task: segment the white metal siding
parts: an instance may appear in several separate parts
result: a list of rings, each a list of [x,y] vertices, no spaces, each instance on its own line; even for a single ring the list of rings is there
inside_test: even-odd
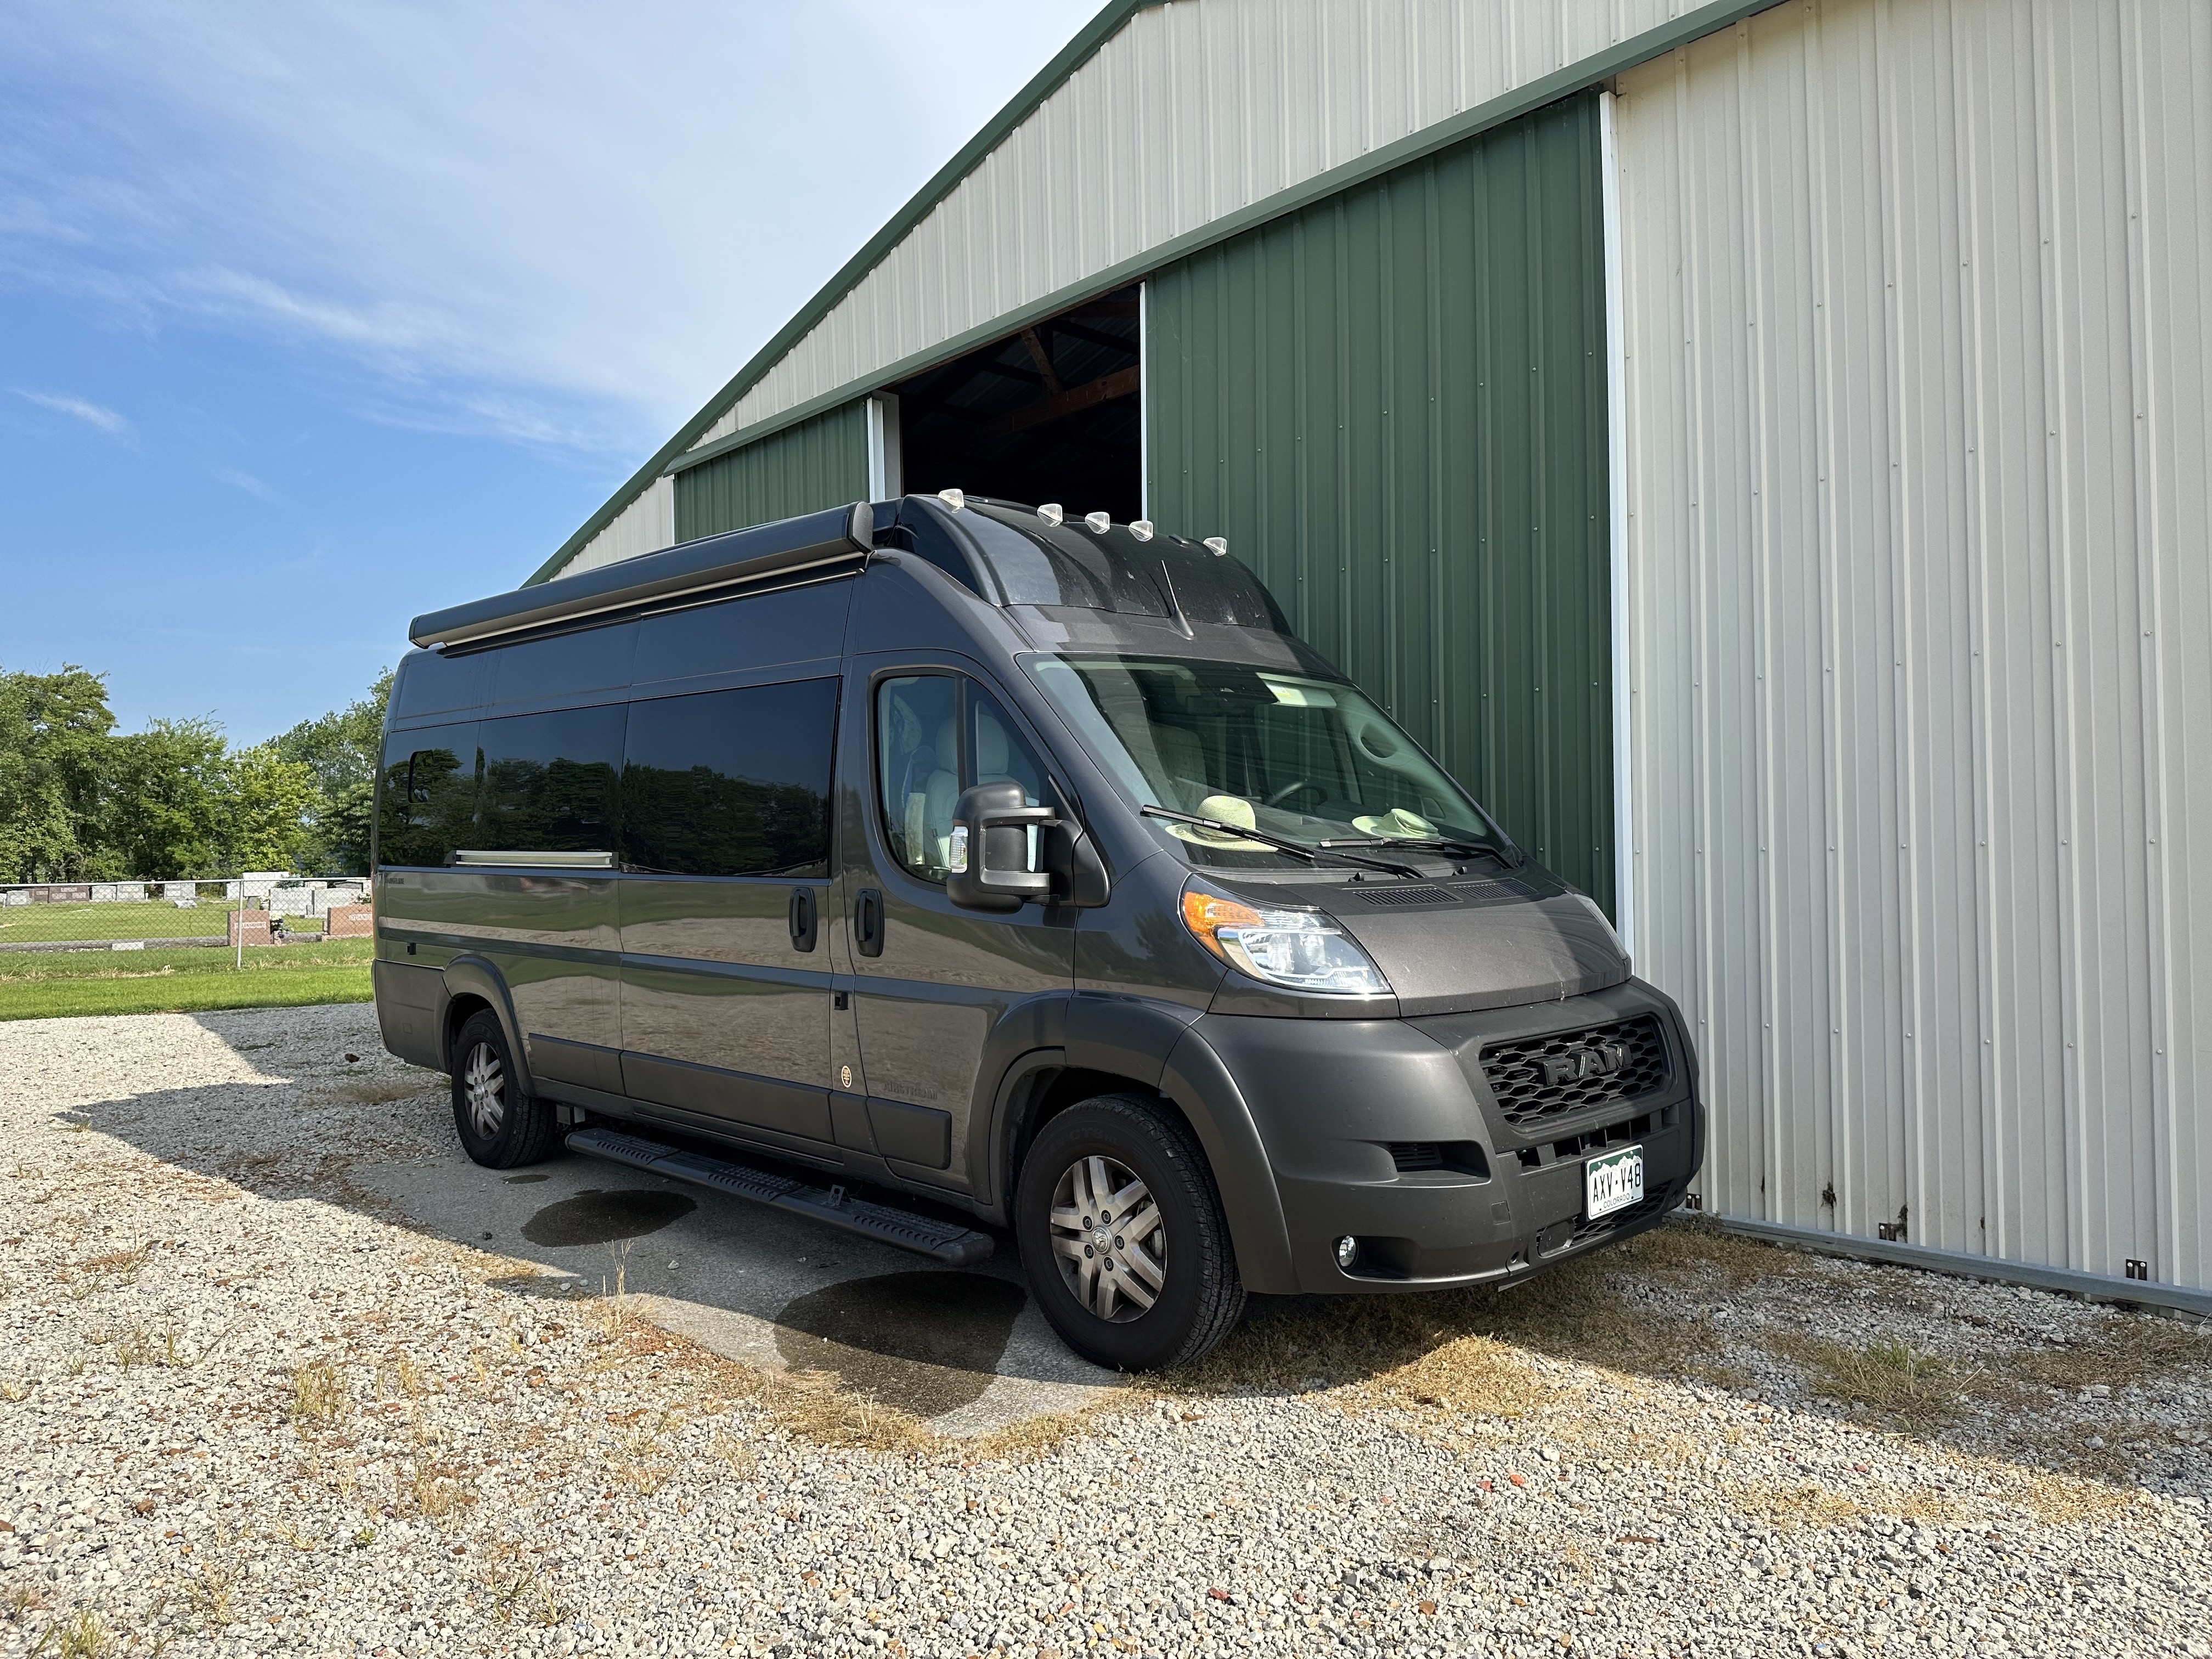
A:
[[[2201,0],[1796,0],[1621,77],[1617,118],[1626,269],[1638,965],[1681,1000],[1700,1041],[1715,1129],[1704,1189],[1723,1212],[1868,1235],[1905,1212],[1911,1242],[2114,1275],[2139,1256],[2161,1281],[2212,1286],[2212,9]]]
[[[1692,10],[1696,0],[1176,0],[1139,13],[1005,140],[698,441],[709,442],[854,380],[1274,193]]]
[[[568,561],[559,573],[563,575],[577,574],[606,564],[665,549],[674,543],[674,479],[666,476],[655,480]]]

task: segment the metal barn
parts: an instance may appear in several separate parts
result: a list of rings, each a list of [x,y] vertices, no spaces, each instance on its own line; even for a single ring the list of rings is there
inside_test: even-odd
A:
[[[1229,537],[1306,635],[1387,703],[1544,861],[1597,896],[1698,1029],[1715,1127],[1702,1202],[1742,1224],[1833,1237],[1873,1253],[2212,1310],[2212,7],[2180,0],[1115,0],[531,579],[543,581],[712,532],[860,498],[951,486]]]

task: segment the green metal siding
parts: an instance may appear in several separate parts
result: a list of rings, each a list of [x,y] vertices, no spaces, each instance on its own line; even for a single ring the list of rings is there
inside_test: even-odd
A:
[[[682,541],[853,502],[868,495],[869,480],[866,400],[858,399],[675,475],[675,536]]]
[[[1612,908],[1613,884],[1602,239],[1597,99],[1587,94],[1425,158],[1162,270],[1149,279],[1147,367],[1152,514],[1169,532],[1225,536],[1273,591],[1299,631],[1388,707],[1540,860]]]

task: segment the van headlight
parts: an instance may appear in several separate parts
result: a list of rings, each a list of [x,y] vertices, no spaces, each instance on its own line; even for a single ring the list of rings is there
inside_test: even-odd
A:
[[[1193,880],[1182,894],[1182,915],[1187,927],[1210,951],[1250,977],[1285,988],[1327,994],[1372,995],[1389,994],[1389,984],[1369,956],[1328,914],[1314,908],[1262,908],[1216,892]]]

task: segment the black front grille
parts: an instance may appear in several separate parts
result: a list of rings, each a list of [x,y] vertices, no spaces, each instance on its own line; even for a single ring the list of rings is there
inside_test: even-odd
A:
[[[1666,1047],[1656,1018],[1648,1015],[1601,1026],[1493,1045],[1483,1050],[1480,1063],[1493,1095],[1509,1123],[1524,1128],[1591,1107],[1632,1098],[1663,1088],[1669,1075]]]

